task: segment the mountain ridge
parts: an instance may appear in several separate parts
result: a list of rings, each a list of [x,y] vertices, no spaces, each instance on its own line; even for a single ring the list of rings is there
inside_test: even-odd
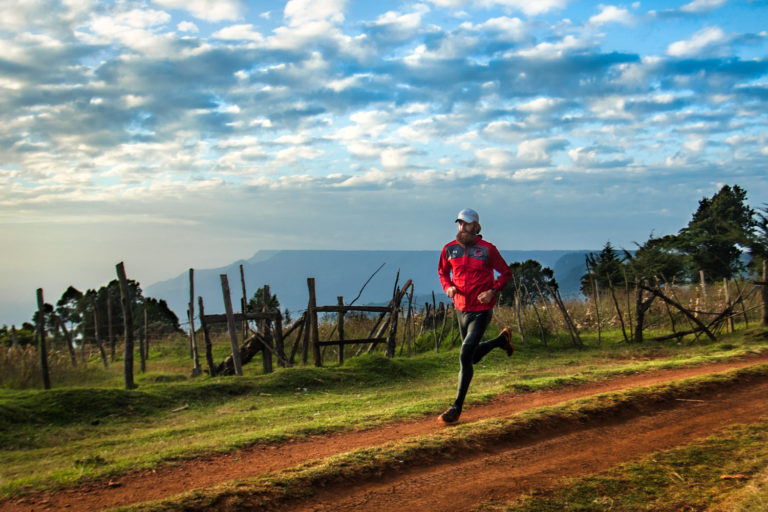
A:
[[[238,312],[241,297],[240,265],[243,266],[247,298],[252,297],[256,290],[267,284],[280,301],[281,309],[295,313],[305,310],[308,298],[307,278],[315,277],[318,305],[337,304],[337,296],[343,296],[347,304],[359,294],[358,305],[388,302],[393,292],[396,275],[400,271],[400,286],[409,278],[413,281],[417,306],[434,292],[438,301],[446,301],[437,276],[437,268],[440,250],[260,250],[250,257],[216,268],[194,269],[195,305],[197,310],[197,297],[202,296],[207,314],[223,312],[224,306],[220,275],[227,274],[234,309]],[[499,250],[507,263],[532,259],[553,270],[563,296],[578,295],[578,279],[584,272],[584,254],[598,251],[590,250]],[[189,273],[184,272],[175,277],[149,285],[144,290],[144,295],[165,300],[184,324],[189,300]]]

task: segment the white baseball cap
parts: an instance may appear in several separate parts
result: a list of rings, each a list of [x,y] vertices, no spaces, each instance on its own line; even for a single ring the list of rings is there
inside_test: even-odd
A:
[[[479,222],[479,214],[475,210],[467,208],[460,211],[457,215],[456,223],[460,220],[469,223],[475,222]]]

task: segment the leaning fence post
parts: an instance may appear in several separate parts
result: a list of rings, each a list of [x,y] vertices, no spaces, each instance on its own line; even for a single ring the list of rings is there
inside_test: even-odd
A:
[[[241,376],[243,375],[242,370],[241,360],[233,314],[230,292],[227,275],[222,273],[220,276],[224,303],[227,319],[228,330],[232,348],[233,365],[234,367],[235,375]]]
[[[201,323],[201,328],[203,332],[205,341],[205,346],[206,360],[209,370],[210,376],[215,376],[215,366],[212,355],[212,345],[208,328],[208,326],[205,320],[204,306],[202,297],[198,295],[198,301]]]
[[[730,308],[732,304],[731,303],[728,281],[727,278],[723,278],[723,283],[725,303],[727,308]],[[735,329],[733,317],[733,313],[729,314],[727,319],[728,331],[732,333]]]
[[[46,390],[51,388],[46,345],[45,320],[45,313],[43,293],[43,289],[38,287],[37,292],[38,316],[38,339],[39,345],[38,349],[42,374],[43,383]]]
[[[119,262],[116,267],[119,282],[121,297],[121,305],[123,313],[123,319],[125,340],[124,355],[124,377],[126,389],[131,389],[135,387],[133,376],[133,358],[134,344],[133,331],[132,302],[129,294],[129,290],[123,262]]]
[[[100,336],[98,318],[98,312],[95,298],[92,303],[94,325],[95,341],[99,349],[103,364],[105,369],[108,369],[108,362],[105,350]]]

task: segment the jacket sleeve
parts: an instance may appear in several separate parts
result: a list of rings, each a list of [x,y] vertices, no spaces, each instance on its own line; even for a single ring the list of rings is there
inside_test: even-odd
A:
[[[454,286],[451,277],[451,271],[452,269],[446,255],[446,246],[442,250],[439,262],[438,268],[438,272],[441,285],[444,291],[445,291],[452,286]]]
[[[489,256],[489,260],[494,270],[500,274],[493,284],[493,288],[497,293],[501,292],[511,277],[511,271],[496,247],[492,246]]]

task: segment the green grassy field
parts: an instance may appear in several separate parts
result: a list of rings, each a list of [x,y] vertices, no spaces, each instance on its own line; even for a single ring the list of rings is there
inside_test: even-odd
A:
[[[68,382],[54,380],[53,390],[0,390],[0,497],[4,498],[38,490],[53,489],[200,455],[228,451],[256,443],[270,443],[315,433],[370,427],[408,418],[437,414],[454,399],[459,348],[388,360],[376,355],[348,359],[343,367],[329,363],[325,368],[295,367],[263,375],[258,360],[248,365],[245,377],[189,377],[189,362],[186,341],[181,339],[154,346],[146,374],[136,373],[137,390],[121,389],[122,368],[117,364],[105,372],[94,360],[87,371],[88,385],[74,386],[74,373]],[[502,351],[494,351],[477,367],[467,403],[482,403],[501,393],[545,388],[660,368],[693,365],[768,349],[768,341],[763,331],[753,329],[722,337],[717,343],[687,344],[648,342],[637,346],[618,343],[616,333],[604,333],[601,347],[585,335],[586,347],[581,350],[557,344],[544,347],[538,343],[520,347],[513,358],[507,358]],[[223,355],[227,347],[222,344],[216,348]]]

